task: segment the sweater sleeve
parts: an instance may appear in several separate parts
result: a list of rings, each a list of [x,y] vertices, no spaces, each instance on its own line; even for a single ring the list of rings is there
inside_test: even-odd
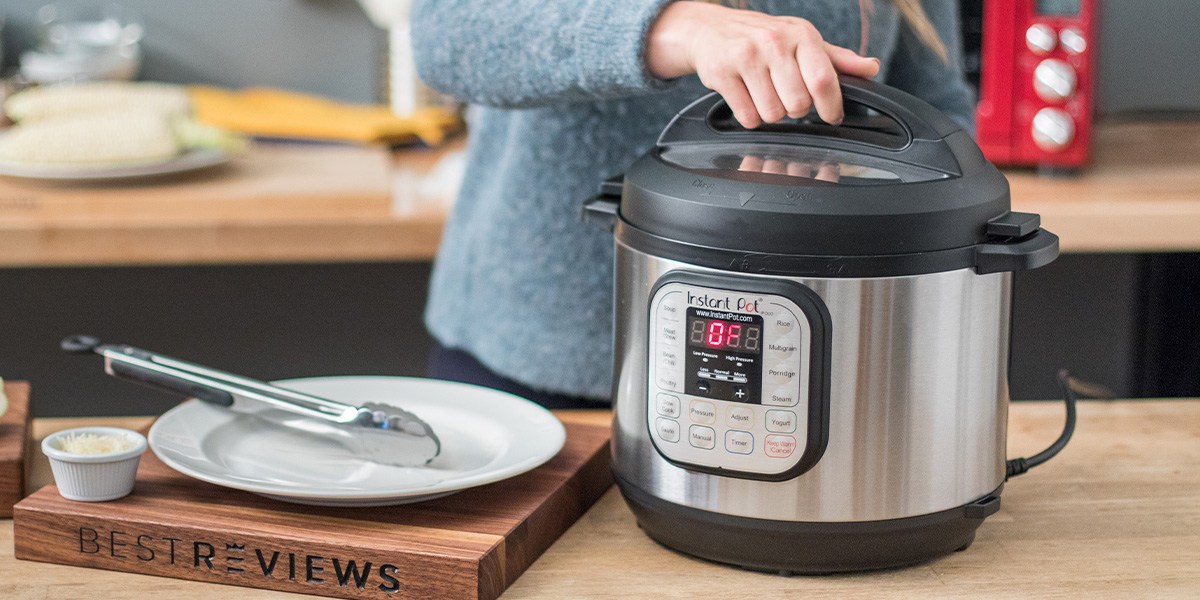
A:
[[[591,100],[645,93],[670,86],[648,74],[644,56],[649,29],[669,0],[566,0],[542,1],[517,0],[416,0],[412,14],[412,44],[418,74],[429,86],[466,102],[502,107],[529,107],[557,102]]]
[[[948,51],[948,63],[943,61],[921,41],[907,24],[901,23],[896,48],[888,68],[887,83],[919,97],[946,113],[968,132],[974,134],[974,94],[964,76],[962,68],[962,43],[957,0],[922,0],[922,5]]]

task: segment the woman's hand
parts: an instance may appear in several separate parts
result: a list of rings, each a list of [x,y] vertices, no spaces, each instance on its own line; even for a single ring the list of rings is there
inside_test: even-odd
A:
[[[721,94],[742,126],[753,128],[764,123],[805,116],[814,105],[821,119],[832,124],[840,123],[844,115],[837,75],[841,73],[866,78],[875,76],[881,67],[878,59],[861,57],[851,50],[826,43],[813,24],[801,18],[773,16],[753,11],[734,9],[704,2],[678,1],[667,6],[652,27],[648,40],[646,60],[651,74],[662,80],[696,73],[705,86]]]

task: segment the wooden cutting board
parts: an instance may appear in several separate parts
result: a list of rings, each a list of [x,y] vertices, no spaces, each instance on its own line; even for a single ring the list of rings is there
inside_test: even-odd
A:
[[[566,420],[566,447],[547,464],[521,476],[423,503],[379,508],[329,508],[294,505],[200,482],[172,471],[148,452],[143,458],[133,495],[105,504],[65,501],[50,484],[16,505],[14,520],[15,556],[22,559],[343,598],[496,598],[611,486],[609,445],[610,427],[592,419]]]
[[[24,496],[24,478],[31,417],[29,408],[30,388],[28,382],[5,382],[3,388],[8,400],[8,409],[0,419],[0,518],[10,518],[13,513],[13,506]]]

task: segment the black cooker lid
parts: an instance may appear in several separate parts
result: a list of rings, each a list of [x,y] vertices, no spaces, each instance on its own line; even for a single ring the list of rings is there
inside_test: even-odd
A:
[[[840,126],[830,126],[813,116],[746,130],[733,119],[730,109],[718,94],[706,95],[680,112],[661,134],[656,148],[637,161],[624,176],[619,211],[622,228],[645,239],[659,240],[654,250],[668,258],[691,260],[700,251],[759,257],[759,263],[776,265],[759,271],[796,272],[779,262],[787,257],[894,257],[952,250],[962,256],[973,255],[975,247],[1042,234],[1041,257],[1023,269],[1049,262],[1057,253],[1057,238],[1038,228],[1037,216],[1011,213],[1007,180],[984,157],[970,136],[937,109],[899,90],[863,79],[841,78],[846,117]],[[937,268],[923,267],[915,271],[944,270],[957,265],[942,261]],[[896,272],[875,260],[877,275]],[[1053,249],[1044,248],[1053,237]]]

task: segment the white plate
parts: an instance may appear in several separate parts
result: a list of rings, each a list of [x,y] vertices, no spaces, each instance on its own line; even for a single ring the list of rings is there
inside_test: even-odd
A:
[[[48,181],[71,182],[99,182],[116,181],[181,174],[211,168],[229,162],[232,158],[232,153],[214,149],[195,149],[166,160],[144,164],[124,166],[54,166],[0,161],[0,175],[17,178]]]
[[[512,477],[540,466],[559,452],[565,441],[565,428],[549,411],[525,399],[491,389],[457,383],[415,378],[354,376],[299,379],[274,382],[280,386],[356,405],[367,402],[392,403],[412,412],[430,424],[442,443],[441,454],[426,467],[408,468],[382,465],[360,459],[336,442],[265,422],[254,415],[234,412],[193,399],[166,412],[152,427],[147,438],[157,458],[181,473],[214,484],[239,489],[290,502],[330,506],[381,506],[422,501]]]

